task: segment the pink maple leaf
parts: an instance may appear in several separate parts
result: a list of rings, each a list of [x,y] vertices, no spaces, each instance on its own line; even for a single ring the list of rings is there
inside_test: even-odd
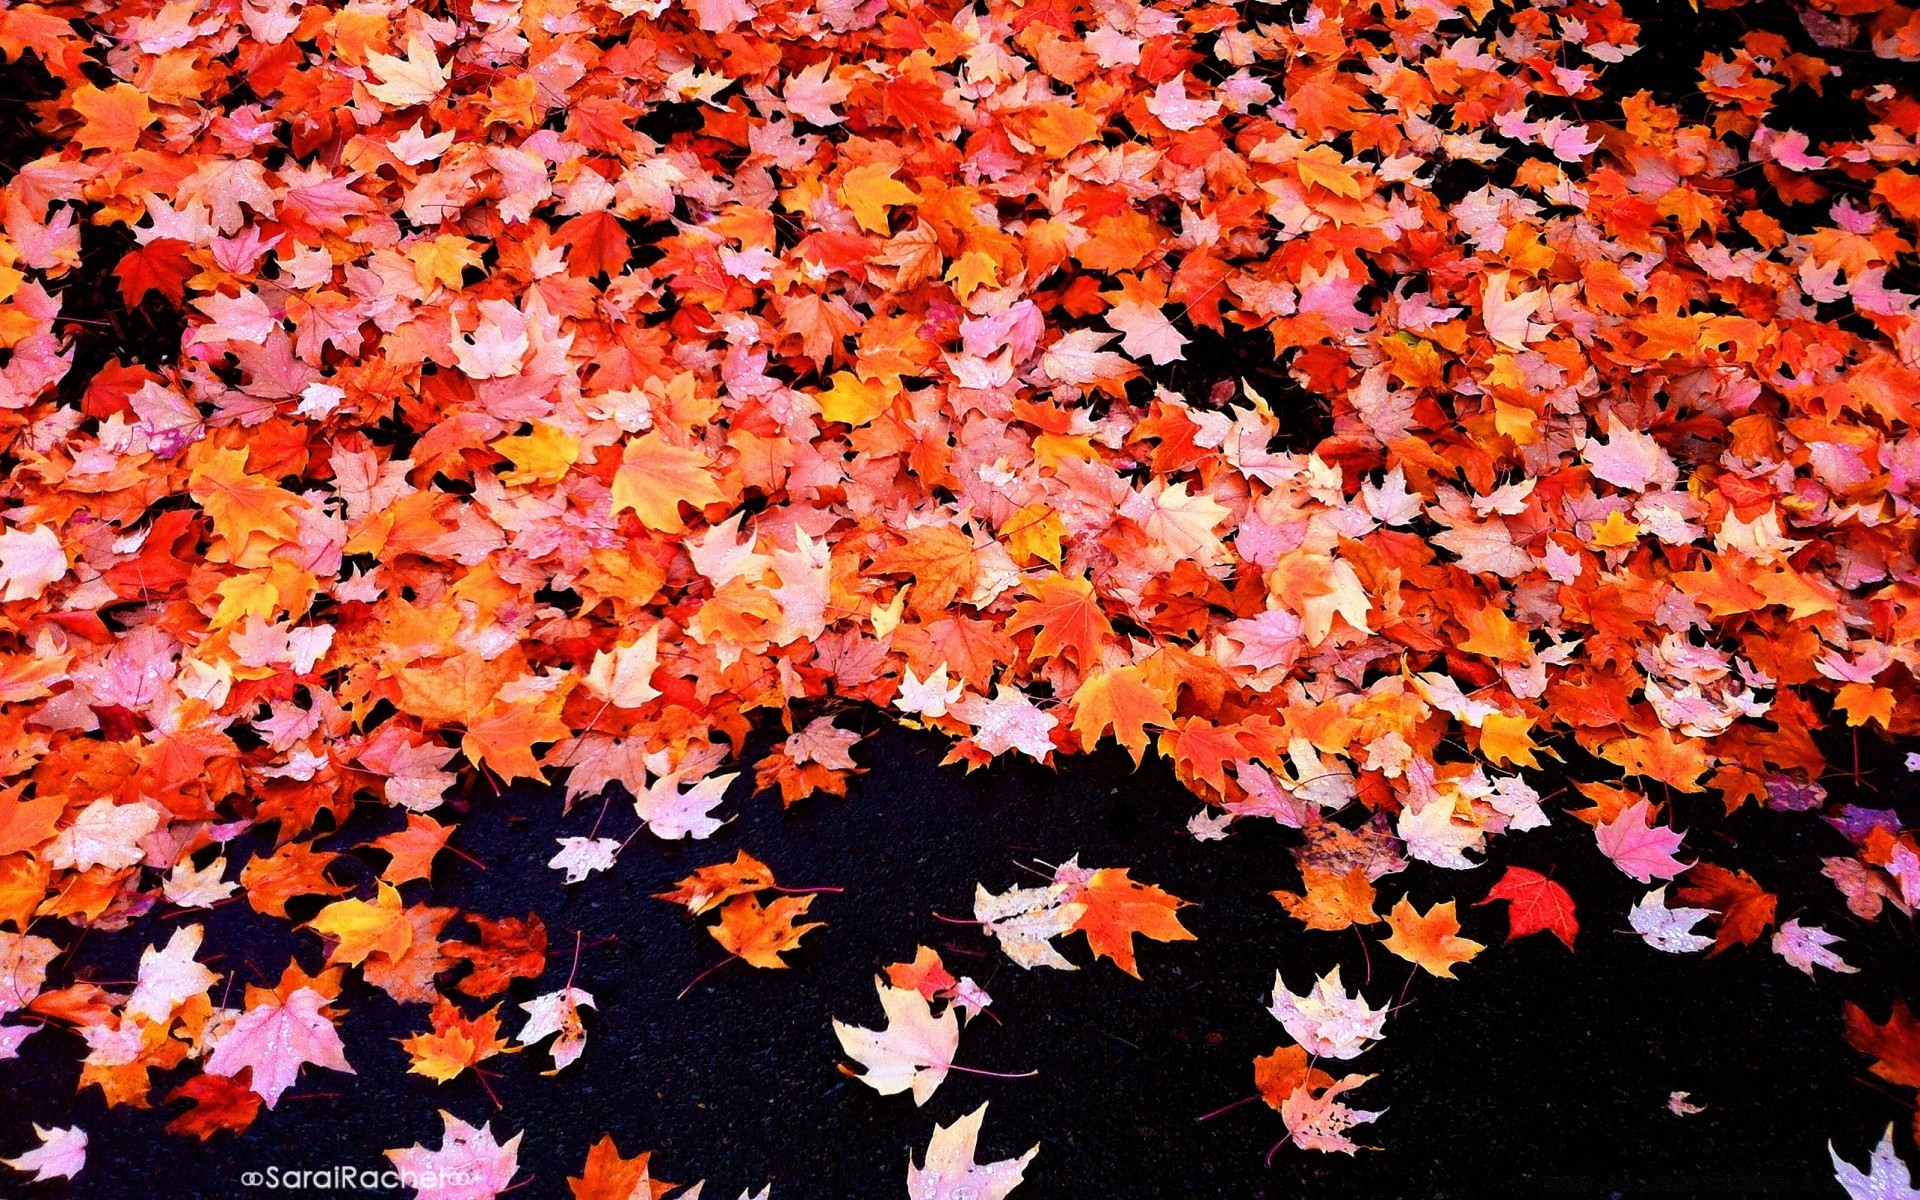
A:
[[[1679,862],[1671,855],[1682,843],[1682,835],[1667,826],[1653,826],[1650,821],[1650,805],[1642,799],[1624,810],[1611,822],[1595,826],[1595,836],[1600,849],[1625,873],[1643,884],[1652,882],[1654,878],[1671,879],[1688,868],[1689,864]]]
[[[247,1067],[253,1067],[251,1085],[270,1109],[293,1082],[302,1064],[309,1063],[348,1073],[355,1073],[345,1058],[343,1045],[330,1019],[319,1011],[328,999],[311,988],[299,988],[283,1003],[273,1000],[245,1012],[215,1047],[205,1066],[208,1073],[230,1077]]]
[[[506,1189],[517,1169],[517,1153],[522,1134],[517,1133],[503,1145],[497,1142],[487,1124],[476,1128],[444,1111],[440,1113],[445,1129],[441,1148],[432,1151],[418,1144],[406,1149],[388,1150],[386,1155],[400,1173],[400,1183],[413,1189],[417,1200],[490,1200]]]

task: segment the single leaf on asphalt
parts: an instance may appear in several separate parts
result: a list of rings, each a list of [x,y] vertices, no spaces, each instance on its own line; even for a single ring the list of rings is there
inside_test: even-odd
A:
[[[1572,950],[1578,930],[1574,901],[1565,888],[1540,873],[1524,867],[1509,866],[1506,872],[1478,905],[1504,900],[1509,902],[1510,940],[1542,931],[1550,931]]]
[[[911,1089],[916,1106],[924,1105],[947,1075],[957,1049],[960,1025],[950,1006],[934,1016],[928,999],[920,991],[891,986],[884,979],[875,979],[887,1025],[884,1030],[873,1030],[832,1021],[833,1029],[844,1051],[865,1069],[858,1077],[884,1096]]]
[[[1386,918],[1393,933],[1384,942],[1386,949],[1435,976],[1454,979],[1452,968],[1475,957],[1485,947],[1480,943],[1457,936],[1460,929],[1453,900],[1434,905],[1425,914],[1417,912],[1409,901],[1403,897]]]
[[[978,1140],[988,1105],[984,1104],[949,1126],[937,1126],[920,1165],[909,1161],[907,1185],[909,1200],[1002,1200],[1024,1180],[1024,1171],[1038,1153],[1038,1144],[1017,1158],[982,1164],[976,1161]]]
[[[1139,978],[1133,943],[1135,935],[1162,942],[1195,940],[1195,936],[1181,924],[1177,912],[1188,903],[1158,887],[1131,880],[1127,868],[1109,868],[1096,871],[1075,897],[1083,909],[1070,929],[1085,933],[1096,958],[1107,957],[1129,974]]]
[[[795,923],[806,912],[815,898],[814,892],[793,896],[781,896],[763,908],[755,895],[738,895],[722,906],[719,924],[709,927],[709,932],[727,952],[757,967],[775,969],[789,966],[779,955],[797,947],[802,936],[812,929],[824,927],[824,922]]]

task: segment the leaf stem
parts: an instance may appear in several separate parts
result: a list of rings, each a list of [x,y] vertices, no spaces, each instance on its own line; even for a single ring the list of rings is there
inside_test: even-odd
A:
[[[687,994],[704,979],[731,961],[733,956],[729,955],[701,972],[676,996],[676,1000],[684,999]]]
[[[965,1073],[992,1078],[1015,1079],[1034,1077],[1039,1074],[1037,1069],[1016,1073],[1006,1073],[968,1067],[957,1064],[948,1063],[948,1069]]]

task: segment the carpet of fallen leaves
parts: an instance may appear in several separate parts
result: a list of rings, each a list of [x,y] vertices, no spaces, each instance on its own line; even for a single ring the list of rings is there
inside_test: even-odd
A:
[[[171,1105],[181,1137],[239,1132],[303,1075],[354,1069],[331,1017],[354,979],[418,1009],[412,1070],[440,1083],[533,1045],[561,1071],[586,1050],[595,999],[572,984],[508,1005],[561,954],[538,916],[436,906],[433,860],[461,851],[446,800],[544,779],[575,803],[634,805],[630,834],[528,842],[579,888],[652,840],[713,835],[750,729],[785,724],[736,803],[846,793],[865,710],[950,734],[952,763],[1065,759],[1106,741],[1167,759],[1203,805],[1190,831],[1214,840],[1248,819],[1298,827],[1299,886],[1274,895],[1307,929],[1359,930],[1434,977],[1473,967],[1456,900],[1420,909],[1376,890],[1399,871],[1471,869],[1490,839],[1570,813],[1646,895],[1623,920],[1658,952],[1770,950],[1799,971],[1851,971],[1827,929],[1779,918],[1764,881],[1710,862],[1707,831],[1670,822],[1676,792],[1833,822],[1855,847],[1824,868],[1860,920],[1920,904],[1920,843],[1893,812],[1827,804],[1813,731],[1835,721],[1883,737],[1920,728],[1920,311],[1911,292],[1920,209],[1920,100],[1889,80],[1920,57],[1920,14],[1890,0],[1810,0],[1707,55],[1661,94],[1607,84],[1642,49],[1634,16],[1609,0],[1558,3],[790,0],[92,0],[0,6],[0,55],[42,84],[25,103],[44,142],[0,187],[0,1059],[33,1035],[85,1044],[81,1083],[116,1105]],[[1020,967],[1076,968],[1065,947],[1138,975],[1137,940],[1190,941],[1179,898],[1115,865],[1066,863],[975,901],[974,919]],[[1365,1075],[1328,1073],[1386,1034],[1392,1002],[1352,992],[1337,973],[1275,980],[1270,1009],[1288,1039],[1252,1067],[1288,1151],[1354,1151]],[[832,1029],[863,1082],[923,1102],[959,1064],[961,1030],[992,998],[921,947],[878,973],[880,1029],[855,1012]],[[667,893],[734,963],[777,970],[823,914],[744,850]],[[513,1186],[518,1141],[448,1114],[444,1144],[389,1155],[421,1197],[490,1197]],[[232,902],[312,931],[311,949],[263,984],[212,970],[193,911]],[[914,1198],[1004,1197],[1035,1158],[974,1162],[985,1108],[929,1134],[904,1183]],[[1578,901],[1547,874],[1517,867],[1460,900],[1505,906],[1513,935],[1578,940]],[[61,977],[66,950],[160,908],[182,918],[120,986]],[[1920,1021],[1898,1002],[1886,1018],[1849,1006],[1847,1035],[1889,1085],[1920,1088]],[[349,887],[315,843],[359,804],[403,810],[363,848],[380,879]],[[602,1139],[571,1184],[576,1197],[665,1196],[646,1161]],[[1272,369],[1183,394],[1179,365],[1225,339],[1256,339]],[[156,305],[183,315],[176,354],[79,355]],[[83,1169],[86,1132],[54,1127],[8,1164],[43,1180]],[[1839,1180],[1855,1196],[1913,1196],[1891,1141]],[[1559,758],[1587,779],[1546,797],[1527,781]],[[82,281],[105,253],[119,294],[112,315]],[[1849,119],[1796,129],[1790,103],[1806,95]],[[273,852],[229,861],[228,842],[271,828]],[[162,1095],[150,1075],[200,1064]],[[1302,411],[1331,427],[1299,446]]]

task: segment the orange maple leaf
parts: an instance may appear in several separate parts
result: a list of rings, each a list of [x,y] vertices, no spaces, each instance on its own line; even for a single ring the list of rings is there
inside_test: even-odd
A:
[[[650,1152],[643,1152],[632,1158],[622,1157],[610,1133],[604,1135],[590,1147],[581,1177],[569,1177],[567,1181],[573,1200],[659,1200],[678,1185],[652,1178],[649,1171]]]
[[[774,872],[766,865],[743,850],[729,863],[720,863],[700,868],[678,882],[673,890],[655,894],[655,898],[685,905],[691,914],[700,915],[733,897],[751,893],[775,886]]]
[[[1130,879],[1128,868],[1109,868],[1096,871],[1074,900],[1086,906],[1069,931],[1083,931],[1096,958],[1107,957],[1129,974],[1139,978],[1133,942],[1136,935],[1163,942],[1197,940],[1180,922],[1176,911],[1189,903],[1160,888]]]
[[[1456,915],[1456,902],[1451,900],[1434,905],[1424,914],[1417,912],[1405,897],[1399,900],[1386,919],[1393,933],[1383,943],[1389,951],[1436,976],[1454,979],[1452,968],[1475,957],[1485,947],[1480,943],[1457,936],[1461,928]]]
[[[806,931],[823,926],[823,922],[796,924],[796,919],[807,911],[815,897],[814,892],[800,895],[779,897],[763,908],[755,895],[738,895],[722,906],[719,924],[709,927],[709,932],[727,952],[757,967],[775,969],[788,967],[779,955],[795,948]]]
[[[908,574],[915,580],[910,602],[915,612],[925,618],[941,615],[956,598],[971,593],[979,579],[979,558],[973,541],[958,529],[945,525],[929,525],[910,530],[904,544],[887,548],[874,558],[870,569],[876,574]]]
[[[1290,913],[1310,929],[1334,932],[1358,924],[1372,924],[1383,920],[1374,909],[1376,891],[1363,869],[1355,867],[1344,874],[1307,865],[1302,870],[1305,894],[1279,890],[1271,893]]]
[[[383,880],[394,885],[417,879],[430,879],[433,858],[445,847],[455,827],[442,825],[431,817],[416,813],[407,813],[405,829],[382,836],[369,844],[374,848],[386,851],[392,859],[380,875]]]
[[[1150,740],[1145,730],[1148,725],[1167,729],[1173,725],[1173,715],[1158,691],[1150,685],[1140,667],[1128,666],[1115,671],[1101,671],[1086,678],[1073,696],[1073,729],[1079,736],[1083,749],[1092,750],[1109,727],[1113,728],[1115,739],[1129,751],[1137,766]]]
[[[472,1066],[503,1052],[513,1053],[505,1039],[499,1037],[498,1006],[470,1019],[454,1004],[443,997],[436,1001],[430,1015],[431,1031],[400,1040],[411,1059],[408,1072],[425,1076],[440,1084],[450,1081]]]
[[[1089,580],[1052,575],[1028,584],[1036,598],[1016,606],[1004,632],[1015,634],[1031,629],[1036,630],[1031,657],[1037,660],[1070,651],[1074,661],[1084,672],[1100,665],[1105,645],[1113,636],[1113,628],[1105,616],[1099,598]]]
[[[715,481],[710,458],[704,453],[672,444],[656,431],[627,441],[611,486],[613,516],[631,509],[647,528],[675,535],[687,528],[678,508],[683,502],[697,508],[726,501]]]

